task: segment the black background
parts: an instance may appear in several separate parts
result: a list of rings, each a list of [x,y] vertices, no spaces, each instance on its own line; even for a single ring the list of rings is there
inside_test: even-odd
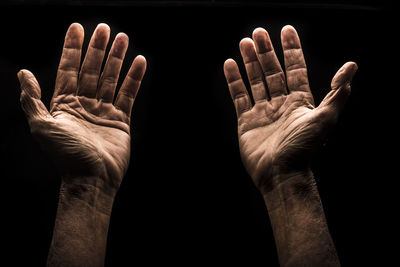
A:
[[[1,4],[0,80],[1,88],[1,150],[3,154],[1,173],[1,198],[2,244],[0,266],[44,266],[52,233],[58,198],[59,176],[50,159],[43,153],[30,135],[28,126],[19,104],[19,88],[15,73],[21,68],[27,68],[35,74],[42,88],[42,99],[48,105],[53,91],[56,72],[65,33],[70,23],[79,21],[85,28],[85,48],[96,25],[102,21],[110,25],[113,37],[121,30],[130,36],[130,45],[122,71],[126,75],[131,60],[138,54],[144,55],[148,62],[148,68],[133,109],[133,131],[131,164],[115,201],[109,232],[106,266],[148,266],[159,264],[177,266],[209,265],[278,266],[278,259],[267,212],[262,199],[241,164],[237,142],[235,114],[222,71],[223,62],[230,56],[241,63],[238,44],[242,37],[250,37],[254,28],[261,26],[268,30],[281,61],[280,30],[286,24],[294,25],[300,35],[307,64],[311,88],[318,104],[329,90],[330,81],[337,69],[350,60],[358,63],[359,71],[354,79],[352,93],[342,116],[312,164],[333,239],[343,266],[363,266],[370,263],[386,267],[393,255],[391,249],[397,246],[389,241],[396,241],[393,225],[396,174],[390,168],[396,164],[395,146],[397,118],[395,112],[399,86],[394,83],[398,45],[394,28],[395,14],[389,4],[376,1],[341,2],[329,1],[322,4],[315,1],[298,2],[230,2],[218,1],[176,2],[98,1],[41,2],[17,1]],[[12,261],[13,265],[1,264]]]

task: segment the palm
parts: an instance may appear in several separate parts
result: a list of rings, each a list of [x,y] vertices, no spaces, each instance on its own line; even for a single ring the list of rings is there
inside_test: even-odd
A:
[[[105,182],[117,188],[128,166],[130,153],[130,116],[133,103],[145,70],[145,61],[143,57],[139,56],[135,59],[114,102],[114,94],[122,63],[128,44],[128,37],[124,34],[118,34],[111,48],[101,76],[100,71],[109,37],[110,30],[107,25],[101,24],[97,27],[92,37],[84,60],[80,69],[80,61],[83,38],[83,27],[75,23],[70,26],[66,35],[63,52],[58,70],[54,94],[50,106],[50,113],[40,99],[41,90],[33,74],[26,70],[19,73],[22,88],[21,97],[22,106],[28,118],[32,133],[38,140],[42,146],[54,159],[65,177],[102,177]]]
[[[130,153],[130,144],[129,121],[126,114],[119,110],[109,103],[100,103],[95,99],[88,99],[71,95],[63,96],[63,100],[54,105],[50,113],[54,120],[50,121],[44,134],[42,142],[46,142],[45,147],[54,154],[54,158],[60,162],[61,167],[69,171],[85,171],[87,175],[95,175],[105,168],[116,177],[122,177],[126,170],[128,165]]]
[[[238,119],[239,147],[244,165],[258,187],[263,190],[267,190],[283,181],[273,180],[277,173],[301,171],[308,168],[311,151],[324,135],[337,116],[337,107],[343,104],[347,95],[346,90],[338,90],[355,71],[349,72],[349,66],[355,63],[347,63],[338,73],[332,81],[332,90],[318,107],[314,108],[314,101],[308,83],[306,66],[299,39],[293,27],[285,27],[282,31],[282,43],[284,51],[286,71],[286,78],[274,51],[267,32],[263,29],[256,29],[253,34],[254,41],[248,38],[243,39],[240,45],[242,55],[251,87],[255,104],[251,104],[250,98],[241,77],[236,63],[232,60],[227,60],[225,64],[225,73],[233,100],[237,111]]]
[[[319,135],[322,129],[316,124],[310,122],[315,121],[316,113],[312,104],[306,101],[299,94],[295,93],[287,96],[283,96],[270,102],[257,103],[254,108],[243,116],[239,121],[239,143],[240,149],[245,166],[248,170],[252,170],[256,173],[266,173],[273,174],[272,166],[288,164],[291,159],[301,158],[308,155],[316,140],[313,138]]]

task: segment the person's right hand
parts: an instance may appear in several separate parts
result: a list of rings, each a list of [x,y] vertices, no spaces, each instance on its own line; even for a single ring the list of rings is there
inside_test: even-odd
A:
[[[62,54],[57,74],[54,93],[50,106],[49,112],[41,100],[41,90],[37,81],[33,74],[27,70],[22,70],[17,74],[21,84],[21,94],[20,99],[22,107],[25,112],[32,133],[42,146],[51,156],[61,171],[62,176],[65,181],[77,184],[90,184],[114,194],[118,188],[123,177],[128,167],[130,156],[130,120],[132,106],[146,68],[146,62],[143,56],[136,56],[114,102],[114,95],[122,64],[128,45],[128,36],[122,32],[117,35],[110,50],[107,61],[101,74],[101,68],[110,34],[110,28],[105,24],[99,24],[93,34],[84,60],[80,68],[82,46],[84,38],[84,30],[80,24],[74,23],[69,28],[66,35]]]
[[[262,193],[270,191],[285,180],[299,173],[309,172],[309,163],[312,151],[334,123],[347,98],[350,93],[350,82],[357,69],[357,65],[353,62],[346,63],[336,74],[332,79],[330,91],[319,106],[315,107],[313,98],[309,86],[306,66],[299,38],[294,28],[286,25],[282,30],[281,35],[286,72],[286,77],[277,58],[267,31],[261,28],[256,29],[253,33],[253,39],[245,38],[240,43],[240,49],[248,76],[255,104],[253,105],[242,79],[236,62],[229,58],[224,65],[224,71],[235,106],[238,119],[238,128],[240,151],[243,162],[248,172]]]

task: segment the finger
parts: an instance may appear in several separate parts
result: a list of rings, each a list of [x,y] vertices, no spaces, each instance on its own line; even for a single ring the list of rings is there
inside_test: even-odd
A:
[[[100,71],[104,57],[104,56],[110,33],[110,29],[108,25],[102,23],[97,26],[91,38],[79,76],[78,89],[78,95],[80,95],[92,98],[96,96],[97,85],[98,83]]]
[[[39,85],[34,75],[30,71],[26,70],[20,70],[17,75],[20,83],[21,89],[21,95],[20,100],[22,108],[29,122],[34,118],[43,118],[50,115],[47,109],[44,105],[40,99],[41,97],[41,90]]]
[[[121,87],[119,91],[114,105],[119,109],[126,113],[130,117],[133,104],[138,91],[146,69],[146,59],[140,55],[135,58]]]
[[[357,64],[353,62],[347,62],[340,68],[333,78],[331,84],[332,89],[323,100],[319,106],[320,110],[327,107],[331,110],[335,110],[338,113],[344,106],[351,91],[350,84],[358,68]]]
[[[257,103],[258,101],[267,99],[267,93],[266,88],[264,82],[263,72],[257,57],[253,41],[249,38],[244,38],[240,43],[240,49],[241,53],[245,66],[253,96],[254,102]]]
[[[77,89],[78,75],[80,64],[81,58],[81,54],[82,46],[84,38],[84,30],[82,26],[78,23],[72,23],[67,31],[65,38],[62,54],[58,68],[53,98],[61,94],[75,94]]]
[[[233,100],[238,118],[245,112],[251,109],[252,106],[250,98],[241,76],[239,70],[237,63],[232,59],[227,59],[224,64],[224,72],[228,85],[231,96]]]
[[[337,90],[341,88],[343,84],[350,83],[352,80],[358,68],[357,64],[354,62],[347,62],[341,67],[335,75],[332,80],[331,85],[332,90]]]
[[[264,74],[266,82],[270,97],[274,97],[287,94],[286,86],[285,81],[285,76],[281,66],[274,50],[268,32],[262,28],[258,28],[253,31],[253,40],[254,40],[258,58]]]
[[[281,35],[281,40],[284,54],[284,58],[286,73],[287,84],[289,92],[298,91],[308,92],[311,93],[308,80],[307,71],[306,65],[299,37],[295,29],[292,26],[288,25],[282,28]]]
[[[99,84],[99,88],[97,94],[97,98],[102,100],[106,102],[112,103],[114,96],[115,91],[123,61],[128,47],[129,39],[127,35],[123,33],[119,33],[116,37],[113,43],[108,56]]]

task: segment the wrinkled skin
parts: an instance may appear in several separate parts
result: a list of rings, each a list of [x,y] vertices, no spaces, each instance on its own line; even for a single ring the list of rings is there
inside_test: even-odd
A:
[[[116,191],[129,165],[130,151],[130,121],[131,109],[146,67],[146,62],[143,56],[136,56],[114,102],[114,95],[121,67],[128,45],[128,36],[122,33],[117,35],[110,50],[106,64],[100,76],[100,70],[109,38],[110,30],[106,24],[99,24],[92,36],[84,61],[80,68],[80,63],[84,32],[80,24],[74,23],[69,27],[66,37],[57,75],[54,93],[50,106],[49,112],[40,99],[41,95],[41,90],[37,81],[33,74],[27,70],[22,70],[17,74],[21,84],[21,103],[27,117],[33,135],[45,151],[49,153],[61,171],[63,179],[83,179],[73,183],[83,183],[94,184],[104,190]]]
[[[281,37],[286,69],[286,76],[277,58],[268,34],[264,29],[258,28],[253,33],[253,39],[246,38],[241,41],[240,48],[252,91],[254,106],[251,101],[238,69],[236,62],[229,58],[224,65],[224,71],[237,112],[239,143],[242,160],[248,172],[261,192],[268,192],[282,182],[283,173],[298,172],[308,170],[312,152],[318,145],[335,122],[350,92],[350,82],[357,69],[357,64],[348,61],[337,73],[331,83],[332,90],[326,96],[320,105],[316,107],[309,87],[306,66],[299,38],[294,28],[286,25],[282,30]]]

